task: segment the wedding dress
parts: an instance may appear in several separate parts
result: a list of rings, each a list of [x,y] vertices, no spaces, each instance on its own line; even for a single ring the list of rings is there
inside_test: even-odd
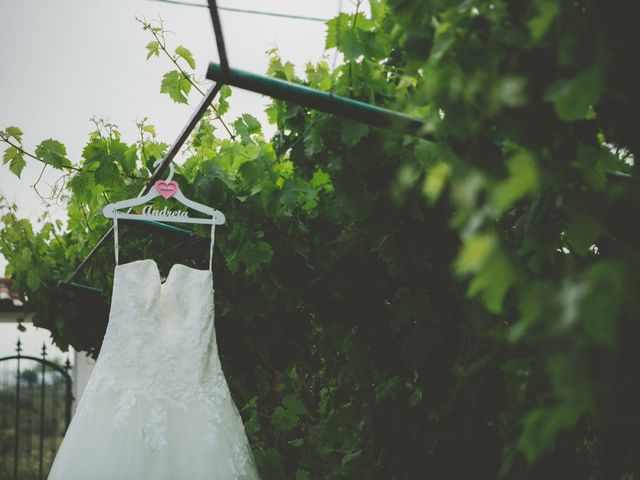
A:
[[[211,261],[209,270],[201,270],[180,264],[173,265],[163,283],[156,262],[151,258],[118,265],[117,218],[115,222],[116,262],[109,320],[98,359],[49,473],[48,480],[252,480],[258,478],[253,457],[239,412],[232,398],[219,360],[214,323],[214,308]],[[213,250],[214,229],[212,225],[210,254]]]

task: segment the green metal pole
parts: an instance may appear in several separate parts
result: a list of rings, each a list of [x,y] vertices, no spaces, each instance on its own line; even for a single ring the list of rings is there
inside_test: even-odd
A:
[[[207,78],[216,81],[310,108],[344,117],[376,127],[397,129],[426,138],[431,136],[425,132],[425,124],[421,119],[366,103],[339,96],[275,78],[259,75],[233,68],[226,71],[218,63],[210,63],[207,72]]]
[[[58,288],[67,288],[83,290],[95,294],[103,294],[101,289],[82,284],[74,282],[69,282],[60,280],[56,283]]]

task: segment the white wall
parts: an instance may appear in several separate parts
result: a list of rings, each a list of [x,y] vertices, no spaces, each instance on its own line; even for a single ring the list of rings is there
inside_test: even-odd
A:
[[[82,352],[74,352],[73,379],[73,392],[74,400],[72,409],[72,413],[75,413],[76,408],[79,401],[86,386],[90,376],[95,366],[95,361],[84,353]]]

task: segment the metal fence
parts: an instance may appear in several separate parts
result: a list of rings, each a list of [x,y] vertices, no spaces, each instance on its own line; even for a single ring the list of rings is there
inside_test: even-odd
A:
[[[63,366],[47,359],[47,349],[43,344],[40,357],[22,355],[22,344],[18,338],[15,355],[0,357],[0,480],[45,480],[71,418],[72,392],[72,379],[69,372],[71,366],[68,358]]]

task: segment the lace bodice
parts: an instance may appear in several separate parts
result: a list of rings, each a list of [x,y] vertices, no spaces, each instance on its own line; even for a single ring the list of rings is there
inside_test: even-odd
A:
[[[175,380],[183,383],[182,387],[189,387],[195,381],[206,379],[209,374],[220,371],[214,325],[214,315],[212,274],[211,270],[198,270],[178,263],[172,267],[165,282],[161,282],[159,271],[155,261],[146,259],[116,266],[114,280],[110,316],[100,355],[110,367],[122,368],[128,376],[134,376],[137,384],[139,375],[154,377],[157,373],[165,378],[167,374],[156,371],[153,360],[162,365],[164,372],[169,368],[180,372]]]
[[[109,321],[98,360],[77,410],[76,416],[88,415],[95,400],[103,395],[118,393],[114,420],[115,424],[124,424],[136,402],[143,400],[153,405],[146,414],[142,437],[149,452],[159,452],[168,444],[165,434],[168,411],[175,408],[185,411],[192,408],[203,409],[200,420],[207,425],[207,437],[201,440],[215,446],[219,439],[220,413],[232,403],[227,383],[219,360],[214,323],[214,290],[211,270],[198,270],[178,263],[172,267],[165,282],[161,282],[158,266],[154,260],[148,259],[116,265]],[[243,431],[232,444],[234,477],[243,479],[252,459]],[[234,414],[241,420],[233,403]]]

